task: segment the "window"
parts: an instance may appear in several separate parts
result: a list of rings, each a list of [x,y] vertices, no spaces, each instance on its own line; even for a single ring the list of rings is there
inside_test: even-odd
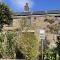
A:
[[[31,26],[31,17],[28,17],[26,21],[26,25],[29,26]]]
[[[22,19],[24,26],[26,26],[30,27],[31,25],[31,17],[23,17]]]

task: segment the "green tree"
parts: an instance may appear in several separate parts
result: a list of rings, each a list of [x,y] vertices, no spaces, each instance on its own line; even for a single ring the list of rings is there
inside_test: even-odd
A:
[[[4,3],[3,3],[1,4],[0,5],[0,30],[2,30],[4,24],[10,24],[10,23],[12,20],[12,13],[8,6]]]

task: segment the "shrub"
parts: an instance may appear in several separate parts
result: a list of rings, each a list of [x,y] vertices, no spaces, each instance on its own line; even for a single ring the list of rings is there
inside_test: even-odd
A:
[[[20,47],[21,52],[23,52],[24,56],[25,54],[26,60],[35,60],[37,57],[39,53],[38,52],[39,48],[39,44],[38,41],[35,36],[34,33],[29,33],[25,32],[27,33],[23,33],[20,41],[20,45],[21,49]]]
[[[47,51],[46,49],[45,56],[45,60],[56,60],[56,53],[54,49],[48,49]]]

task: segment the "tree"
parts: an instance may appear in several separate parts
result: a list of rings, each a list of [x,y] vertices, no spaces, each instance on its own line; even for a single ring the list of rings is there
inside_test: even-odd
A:
[[[9,8],[5,3],[0,4],[0,33],[2,30],[4,24],[7,24],[10,25],[11,22],[12,22],[12,12]],[[2,48],[2,51],[1,50],[2,54],[1,55],[2,55],[2,59],[4,55],[4,53],[7,58],[8,55],[5,54],[7,52],[5,50],[4,44],[6,44],[4,43],[4,38],[5,38],[5,36],[2,31],[2,32],[0,37],[2,37],[2,38],[0,38],[0,41],[3,40],[3,42],[0,42],[1,45],[0,46],[2,47],[0,49]],[[3,37],[2,37],[2,35],[4,35]],[[7,38],[7,37],[6,37]],[[2,39],[3,38],[3,39]],[[11,39],[10,39],[11,40]],[[8,44],[8,43],[7,44]]]
[[[8,6],[4,3],[3,3],[1,4],[0,5],[0,30],[2,30],[4,24],[8,24],[9,25],[12,20],[12,13]]]

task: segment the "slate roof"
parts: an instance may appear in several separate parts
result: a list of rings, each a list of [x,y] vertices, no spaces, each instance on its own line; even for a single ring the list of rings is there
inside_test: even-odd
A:
[[[32,12],[32,15],[44,15],[45,13],[45,11],[36,11]]]
[[[34,15],[43,15],[47,13],[48,14],[60,14],[60,10],[50,10],[48,11],[39,11],[27,12],[16,12],[12,14],[14,15],[23,16]]]
[[[22,12],[18,13],[20,12],[17,12],[13,13],[13,15],[22,16],[26,16],[31,15],[31,12]]]
[[[49,14],[60,14],[60,10],[51,10],[46,12]]]

